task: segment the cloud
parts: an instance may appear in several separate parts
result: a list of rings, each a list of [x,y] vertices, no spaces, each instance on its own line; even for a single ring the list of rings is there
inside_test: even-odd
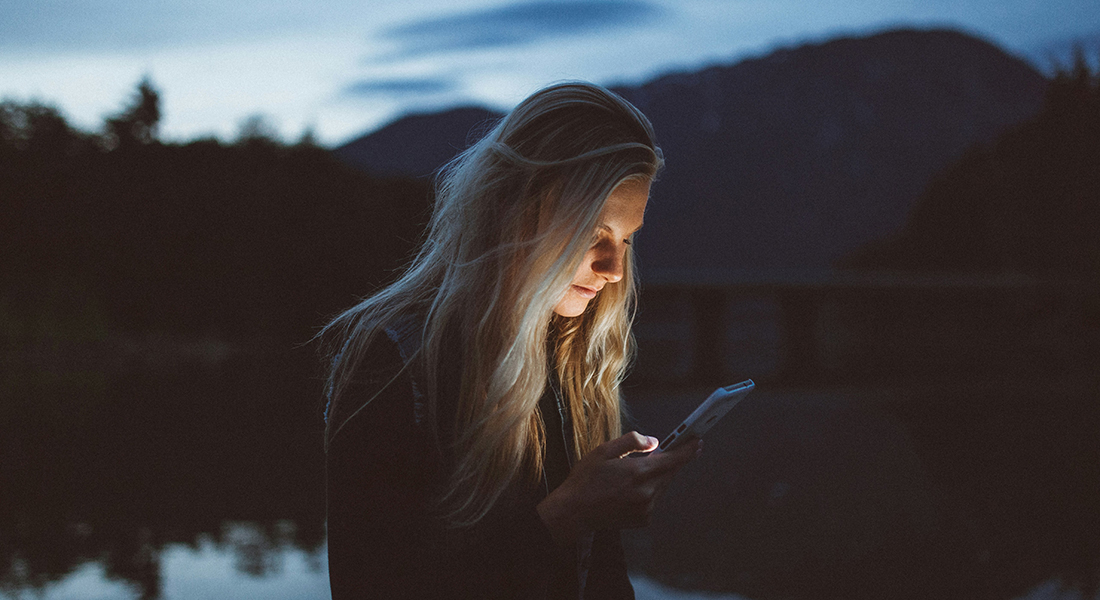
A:
[[[124,51],[247,40],[280,35],[293,35],[308,31],[326,31],[363,18],[363,10],[355,0],[327,0],[323,10],[306,0],[189,0],[185,2],[158,2],[146,0],[0,0],[0,51]]]
[[[422,96],[446,93],[452,91],[456,88],[456,82],[443,78],[425,78],[423,79],[368,79],[352,83],[343,89],[343,94],[354,96]]]
[[[650,21],[664,12],[661,8],[641,0],[566,0],[562,1],[541,1],[511,5],[415,22],[391,28],[384,32],[385,37],[396,40],[404,45],[401,55],[406,57],[443,51],[517,46],[551,38],[601,31]]]

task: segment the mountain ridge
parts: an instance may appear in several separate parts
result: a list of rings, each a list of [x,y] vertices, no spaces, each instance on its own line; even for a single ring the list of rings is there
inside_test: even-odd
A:
[[[681,268],[761,271],[828,270],[836,260],[866,243],[898,231],[927,181],[973,146],[990,142],[999,132],[1033,115],[1040,107],[1047,79],[1025,61],[982,39],[951,29],[898,29],[861,37],[843,37],[776,50],[766,55],[693,71],[667,74],[637,86],[614,88],[651,118],[668,162],[655,185],[645,228],[636,247],[643,270],[673,272]],[[485,125],[498,115],[482,107],[405,118],[334,150],[341,159],[361,169],[388,174],[428,175],[471,140],[471,130]]]

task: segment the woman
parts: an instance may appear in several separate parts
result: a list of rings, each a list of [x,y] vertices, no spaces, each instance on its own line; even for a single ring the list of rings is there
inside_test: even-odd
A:
[[[697,454],[698,445],[624,460],[629,454],[653,451],[658,440],[633,432],[622,435],[619,387],[632,352],[631,324],[635,285],[630,243],[642,221],[651,181],[663,163],[648,119],[626,101],[597,85],[568,83],[544,88],[521,103],[487,135],[444,168],[427,237],[411,266],[398,281],[336,318],[323,331],[331,361],[327,418],[329,569],[334,599],[372,597],[445,598],[633,598],[617,529],[645,525],[654,501],[674,473]]]

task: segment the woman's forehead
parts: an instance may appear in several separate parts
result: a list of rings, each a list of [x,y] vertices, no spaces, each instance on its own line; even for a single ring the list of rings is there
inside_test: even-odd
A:
[[[608,197],[601,212],[599,225],[622,231],[633,232],[642,226],[650,188],[649,179],[627,179],[617,186]]]

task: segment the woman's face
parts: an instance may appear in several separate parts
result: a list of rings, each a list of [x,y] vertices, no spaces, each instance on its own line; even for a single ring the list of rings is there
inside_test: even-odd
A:
[[[623,278],[625,253],[633,235],[642,226],[644,213],[649,194],[650,182],[645,179],[631,179],[623,182],[610,194],[600,215],[592,243],[574,276],[571,285],[554,309],[555,314],[565,317],[574,317],[582,314],[591,300],[608,284],[616,283]]]

